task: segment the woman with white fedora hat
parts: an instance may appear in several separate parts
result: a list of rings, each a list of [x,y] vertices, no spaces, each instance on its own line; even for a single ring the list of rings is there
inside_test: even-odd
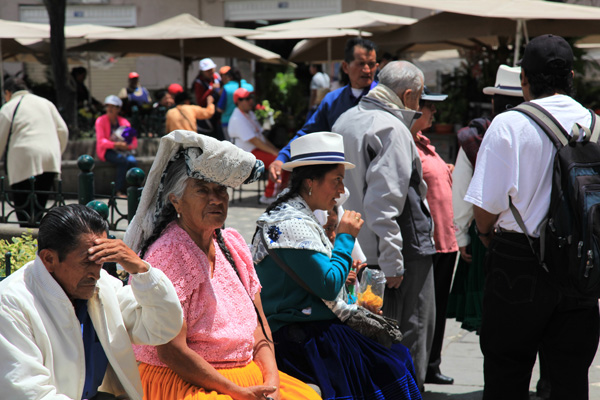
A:
[[[359,213],[347,210],[341,215],[334,246],[329,240],[323,228],[314,215],[314,210],[330,210],[336,205],[336,200],[345,192],[343,182],[345,171],[355,166],[345,160],[342,135],[330,132],[316,132],[291,142],[291,159],[281,167],[291,172],[289,188],[283,191],[258,220],[252,247],[253,258],[263,289],[261,293],[263,308],[273,334],[278,365],[281,370],[305,382],[315,384],[321,389],[323,399],[421,399],[415,379],[413,363],[407,348],[398,343],[387,348],[342,323],[331,308],[347,278],[352,262],[351,254],[357,235],[364,222]]]

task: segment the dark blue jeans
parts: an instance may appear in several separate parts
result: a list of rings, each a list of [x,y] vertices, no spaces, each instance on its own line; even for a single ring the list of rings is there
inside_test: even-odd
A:
[[[538,349],[543,348],[551,389],[551,399],[588,399],[588,371],[597,350],[599,335],[599,312],[597,299],[583,299],[564,296],[545,270],[540,266],[523,234],[501,232],[492,239],[487,257],[480,345],[484,358],[484,400],[496,399],[527,400],[532,371]]]
[[[125,155],[110,149],[106,151],[105,156],[106,161],[115,164],[117,167],[116,182],[115,180],[116,189],[117,191],[125,193],[127,188],[125,180],[127,171],[132,168],[137,167],[137,161],[133,155]]]

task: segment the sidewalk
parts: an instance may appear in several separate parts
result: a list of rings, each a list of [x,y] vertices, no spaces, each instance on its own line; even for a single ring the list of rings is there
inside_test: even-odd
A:
[[[478,400],[482,398],[483,390],[483,358],[479,346],[479,337],[473,332],[469,332],[460,328],[460,323],[453,319],[448,319],[446,329],[442,355],[441,371],[446,375],[453,377],[456,382],[452,385],[438,385],[426,384],[423,400]],[[226,226],[234,228],[240,232],[249,244],[256,228],[255,221],[263,213],[266,206],[257,203],[257,197],[254,191],[244,193],[241,202],[230,203]],[[589,373],[590,390],[589,399],[600,399],[600,356],[598,352]],[[536,363],[533,373],[530,386],[530,400],[536,400],[535,387],[539,377],[539,368]],[[248,188],[253,188],[252,183]]]

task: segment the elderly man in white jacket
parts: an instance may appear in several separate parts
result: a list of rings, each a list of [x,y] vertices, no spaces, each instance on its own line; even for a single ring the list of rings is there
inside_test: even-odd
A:
[[[61,157],[66,148],[68,139],[68,129],[55,105],[48,100],[28,92],[26,83],[20,78],[11,78],[6,81],[2,91],[7,102],[0,110],[0,157],[5,156],[5,174],[13,192],[12,196],[19,221],[23,227],[34,227],[41,220],[48,197],[57,175],[61,173]],[[35,177],[34,187],[36,192],[31,198],[29,178]]]
[[[183,318],[179,300],[171,283],[163,273],[142,260],[120,240],[106,239],[107,225],[97,212],[80,205],[70,205],[52,209],[41,222],[38,239],[38,253],[35,259],[0,283],[0,397],[7,399],[73,399],[112,398],[141,400],[143,396],[137,365],[132,349],[132,343],[158,345],[168,342],[181,331]],[[130,285],[123,286],[119,280],[110,276],[102,268],[103,262],[118,262],[131,276]],[[105,392],[114,395],[105,397]]]

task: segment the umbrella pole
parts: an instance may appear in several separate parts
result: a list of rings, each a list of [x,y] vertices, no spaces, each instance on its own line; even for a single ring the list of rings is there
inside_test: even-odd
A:
[[[4,103],[4,95],[3,97],[4,89],[4,74],[3,63],[2,44],[2,39],[0,39],[0,85],[2,90],[2,94],[0,94],[0,105]]]
[[[517,25],[516,29],[514,54],[513,66],[516,66],[518,61],[519,61],[520,55],[520,48],[522,40],[522,28],[523,22],[522,18],[517,20]]]
[[[527,21],[523,20],[523,24],[522,29],[523,27],[523,33],[526,46],[529,42],[529,39],[527,27],[526,22]]]
[[[92,106],[92,85],[91,68],[90,53],[91,52],[87,51],[87,58],[86,56],[87,62],[87,66],[88,74],[87,72],[88,86],[88,106],[91,110]],[[86,39],[86,43],[90,43],[88,39]]]
[[[179,39],[180,56],[180,60],[182,71],[182,77],[183,87],[187,89],[187,80],[186,67],[184,57],[184,44],[183,39]]]
[[[327,56],[328,68],[330,72],[330,77],[332,78],[335,76],[333,68],[332,59],[332,43],[331,38],[327,38]]]

